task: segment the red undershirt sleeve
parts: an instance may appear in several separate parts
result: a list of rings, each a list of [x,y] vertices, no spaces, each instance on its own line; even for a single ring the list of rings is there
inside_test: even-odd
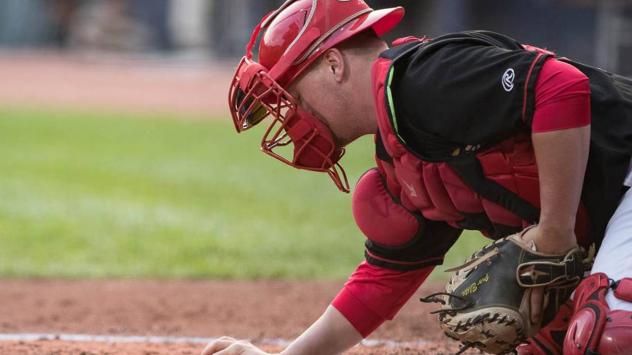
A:
[[[428,276],[434,267],[430,266],[422,269],[409,271],[399,271],[382,268],[362,262],[351,276],[343,288],[331,303],[355,328],[365,338],[381,325],[384,321],[392,319]]]
[[[532,122],[532,132],[543,132],[580,127],[591,124],[590,97],[589,79],[580,71],[570,64],[552,58],[545,62],[538,76],[535,89],[535,109]]]

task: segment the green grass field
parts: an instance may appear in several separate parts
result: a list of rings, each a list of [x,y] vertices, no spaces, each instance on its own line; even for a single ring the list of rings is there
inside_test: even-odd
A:
[[[62,111],[43,111],[0,108],[0,277],[203,277],[226,278],[345,278],[363,258],[363,237],[352,220],[350,196],[338,192],[327,176],[291,169],[258,152],[260,131],[236,135],[229,121],[183,119]],[[348,155],[343,161],[353,182],[374,163],[370,138],[350,146]],[[464,235],[448,256],[447,265],[453,265],[484,243],[475,232]]]

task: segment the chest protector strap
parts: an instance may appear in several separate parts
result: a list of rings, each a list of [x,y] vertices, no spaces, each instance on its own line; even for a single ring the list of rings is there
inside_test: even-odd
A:
[[[475,156],[468,156],[463,158],[448,161],[449,166],[453,168],[457,173],[469,187],[483,198],[496,203],[531,223],[536,223],[539,218],[539,209],[529,203],[512,191],[493,181],[485,177],[483,170],[479,161]]]

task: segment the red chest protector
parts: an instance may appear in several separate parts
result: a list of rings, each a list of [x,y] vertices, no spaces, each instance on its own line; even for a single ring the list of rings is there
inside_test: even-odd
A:
[[[498,238],[517,232],[529,225],[537,222],[539,215],[539,183],[535,157],[529,133],[510,138],[490,148],[478,151],[478,147],[455,148],[450,159],[435,161],[424,160],[404,145],[394,129],[387,101],[388,80],[392,62],[385,58],[379,58],[373,65],[372,75],[374,96],[378,117],[379,133],[376,137],[378,168],[385,179],[388,190],[407,210],[417,212],[430,221],[444,221],[457,228],[479,230],[489,237]],[[579,240],[585,240],[588,231],[585,211],[580,207],[577,232]]]

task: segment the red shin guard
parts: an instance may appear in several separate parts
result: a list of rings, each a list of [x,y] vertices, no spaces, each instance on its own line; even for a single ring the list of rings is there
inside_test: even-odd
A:
[[[616,297],[625,300],[632,299],[632,279],[626,278],[614,284],[604,273],[598,273],[589,276],[580,283],[575,292],[575,305],[576,311],[571,320],[569,328],[564,341],[564,355],[600,354],[617,355],[629,354],[632,349],[632,312],[620,310],[611,311],[605,299],[609,288],[614,288]]]

